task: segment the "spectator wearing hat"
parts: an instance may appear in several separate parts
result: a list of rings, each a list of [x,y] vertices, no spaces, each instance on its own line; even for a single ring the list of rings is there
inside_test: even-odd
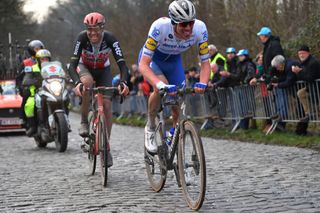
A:
[[[233,77],[235,75],[237,66],[238,60],[236,53],[236,49],[234,47],[230,47],[226,49],[227,61],[227,69],[219,72],[221,77],[220,80],[215,84],[220,87],[228,87],[236,85],[236,83]]]
[[[264,46],[263,51],[263,68],[265,73],[270,73],[271,66],[271,62],[274,57],[278,55],[283,55],[284,57],[284,52],[280,42],[280,38],[277,36],[272,35],[272,30],[268,27],[262,27],[258,33],[256,34],[258,35],[261,42]],[[265,130],[269,129],[271,126],[272,120],[268,119],[265,124]]]
[[[302,45],[298,51],[298,55],[300,63],[298,66],[292,66],[292,70],[297,76],[297,80],[305,81],[309,85],[303,88],[298,90],[297,95],[303,107],[304,112],[305,116],[301,119],[297,126],[296,133],[300,135],[307,135],[307,130],[309,119],[313,119],[312,114],[310,107],[311,104],[318,105],[319,101],[315,93],[320,93],[316,89],[309,91],[309,88],[319,88],[320,84],[316,86],[316,82],[315,80],[320,78],[320,63],[310,52],[310,48],[306,45]]]
[[[277,36],[272,35],[272,32],[270,28],[268,27],[262,27],[258,33],[256,34],[258,35],[260,40],[263,44],[264,45],[263,52],[263,65],[266,72],[270,71],[271,66],[271,62],[273,58],[277,55],[283,55],[284,57],[284,52],[282,47],[280,43],[280,38]]]
[[[256,67],[254,63],[252,61],[249,55],[249,51],[246,49],[240,49],[237,54],[238,58],[238,62],[236,72],[235,79],[237,79],[239,84],[244,85],[248,85],[250,81],[255,75]],[[239,90],[236,90],[239,92],[238,97],[238,101],[240,105],[241,116],[247,118],[242,119],[240,123],[240,128],[244,129],[248,129],[249,125],[249,117],[254,115],[252,114],[254,111],[253,105],[254,95],[253,93],[251,94],[249,89],[248,91],[246,86],[242,86]]]

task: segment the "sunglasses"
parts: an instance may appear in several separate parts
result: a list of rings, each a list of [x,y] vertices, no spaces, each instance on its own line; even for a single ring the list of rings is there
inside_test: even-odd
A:
[[[185,27],[184,28],[190,25],[192,27],[194,25],[195,21],[193,19],[192,21],[179,23],[178,25],[181,27]]]
[[[87,27],[87,31],[93,32],[91,31],[98,32],[102,30],[103,29],[99,26],[94,26],[96,27]]]

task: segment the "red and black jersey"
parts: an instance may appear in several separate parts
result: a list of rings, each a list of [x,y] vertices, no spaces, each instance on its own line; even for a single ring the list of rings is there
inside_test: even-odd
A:
[[[98,46],[91,43],[87,35],[86,31],[82,31],[78,36],[73,50],[73,54],[71,57],[69,72],[70,76],[75,83],[79,82],[79,77],[76,71],[78,64],[80,63],[86,66],[89,70],[102,69],[106,67],[110,66],[110,62],[109,58],[111,51],[119,67],[121,75],[121,80],[127,80],[128,74],[128,70],[125,63],[122,51],[120,47],[119,42],[110,32],[106,31],[103,32],[103,37],[101,42]]]

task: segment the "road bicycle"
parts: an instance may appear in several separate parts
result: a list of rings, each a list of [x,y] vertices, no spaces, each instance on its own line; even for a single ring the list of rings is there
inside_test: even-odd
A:
[[[160,97],[160,110],[156,119],[156,125],[155,132],[152,138],[156,143],[158,148],[155,154],[148,152],[146,148],[144,150],[144,156],[147,174],[150,185],[155,192],[160,192],[163,188],[165,184],[168,170],[174,170],[178,186],[183,188],[182,189],[184,197],[189,207],[193,210],[198,210],[202,205],[205,197],[206,187],[206,169],[205,156],[200,135],[194,123],[190,120],[186,114],[186,105],[184,101],[187,94],[194,93],[193,89],[190,88],[178,89],[176,98],[169,96],[167,90],[159,91]],[[170,147],[167,144],[166,127],[163,112],[163,108],[168,105],[180,106],[180,116],[175,128]]]
[[[84,137],[85,145],[81,147],[83,151],[87,152],[87,156],[89,165],[89,171],[90,175],[94,175],[96,170],[96,166],[97,156],[99,156],[100,160],[101,175],[102,181],[103,186],[106,187],[108,178],[108,155],[110,155],[110,148],[109,137],[106,123],[107,121],[104,112],[103,99],[105,95],[109,98],[117,94],[118,88],[116,87],[110,87],[98,86],[100,87],[89,88],[85,88],[91,92],[91,105],[90,110],[88,115],[89,127],[89,133],[87,137]]]

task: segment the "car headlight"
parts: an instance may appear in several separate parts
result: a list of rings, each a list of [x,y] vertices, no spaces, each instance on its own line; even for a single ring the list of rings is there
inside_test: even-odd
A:
[[[62,90],[62,86],[60,82],[58,81],[53,81],[49,83],[49,87],[51,91],[52,91],[55,96],[59,96],[60,95]]]

